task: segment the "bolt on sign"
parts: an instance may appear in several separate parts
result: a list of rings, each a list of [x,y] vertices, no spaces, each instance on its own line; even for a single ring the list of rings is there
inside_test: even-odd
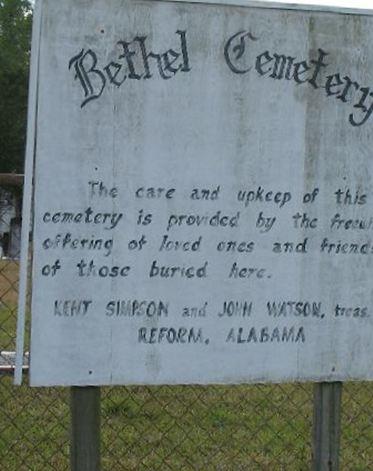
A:
[[[39,10],[40,38],[37,67],[37,114],[36,118],[31,359],[31,385],[178,384],[373,380],[373,156],[373,18],[370,13],[268,5],[171,1],[81,0],[43,1]]]

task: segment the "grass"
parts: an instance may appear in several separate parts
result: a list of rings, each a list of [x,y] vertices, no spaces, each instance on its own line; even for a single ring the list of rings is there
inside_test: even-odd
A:
[[[10,260],[0,260],[0,350],[15,350],[16,317],[18,293],[18,279],[19,267],[18,263]]]
[[[276,470],[288,470],[301,471],[310,469],[311,456],[312,402],[312,385],[286,385],[228,386],[127,387],[102,388],[102,470],[166,470],[170,469],[193,470]],[[69,390],[62,388],[31,389],[27,386],[14,387],[10,376],[1,376],[0,381],[0,469],[6,471],[69,470]],[[342,427],[341,470],[365,471],[373,468],[373,385],[366,383],[344,385]],[[0,297],[3,301],[0,311],[0,349],[10,349],[14,344],[16,294],[18,267],[14,262],[0,262]]]
[[[279,387],[163,387],[102,388],[102,451],[103,469],[108,470],[148,469],[153,470],[176,469],[224,470],[254,469],[267,470],[308,469],[310,460],[309,434],[311,409],[309,399],[309,388]],[[23,470],[68,469],[68,430],[69,426],[68,390],[59,388],[51,389],[30,389],[25,386],[18,388],[11,386],[11,378],[1,378],[0,400],[6,403],[6,409],[0,408],[0,423],[7,426],[0,433],[0,457],[1,469],[16,471]],[[299,410],[296,418],[292,419],[296,406],[301,407],[303,416]]]
[[[166,469],[205,470],[310,470],[311,454],[312,399],[312,385],[294,385],[183,387],[130,387],[102,388],[102,458],[104,470],[162,470]],[[0,461],[2,470],[67,470],[69,461],[69,390],[64,388],[43,389],[17,388],[11,385],[11,377],[3,377],[0,382]],[[371,400],[372,385],[364,383],[345,385],[344,392],[342,427],[342,470],[372,470],[373,454],[371,443],[373,439]]]

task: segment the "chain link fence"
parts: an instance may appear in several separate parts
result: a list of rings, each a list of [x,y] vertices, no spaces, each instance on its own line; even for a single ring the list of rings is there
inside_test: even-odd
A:
[[[306,470],[311,468],[312,447],[313,391],[312,384],[293,384],[289,385],[120,387],[102,388],[102,469],[109,470]],[[15,346],[19,264],[17,251],[19,234],[19,196],[8,189],[0,189],[0,349],[1,353],[0,396],[0,469],[12,471],[69,470],[69,388],[48,388],[32,389],[27,386],[27,371],[23,387],[13,387],[12,365]],[[344,384],[341,453],[341,470],[373,470],[373,385],[368,383]],[[27,332],[31,324],[27,318]]]

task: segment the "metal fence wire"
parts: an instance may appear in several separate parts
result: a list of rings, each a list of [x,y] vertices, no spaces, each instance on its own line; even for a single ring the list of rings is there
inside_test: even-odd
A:
[[[286,385],[216,386],[102,387],[101,413],[102,417],[102,470],[306,470],[311,468],[312,446],[313,389],[311,384],[290,384]],[[30,388],[27,384],[27,372],[23,387],[13,386],[12,365],[15,346],[19,262],[17,252],[19,233],[18,197],[8,190],[1,190],[0,219],[0,349],[1,353],[0,396],[0,469],[12,471],[69,470],[69,436],[70,432],[69,393],[68,388]],[[344,384],[342,415],[341,470],[373,470],[373,386],[369,383]],[[27,332],[31,325],[28,317]]]

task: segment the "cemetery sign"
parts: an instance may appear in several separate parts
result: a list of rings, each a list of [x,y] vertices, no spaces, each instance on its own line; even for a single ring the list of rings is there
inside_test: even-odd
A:
[[[373,38],[373,18],[369,15],[269,6],[138,0],[67,0],[60,2],[44,0],[40,12],[40,46],[38,63],[37,132],[35,146],[31,376],[31,385],[165,384],[373,380],[373,184],[373,57],[370,48]]]

